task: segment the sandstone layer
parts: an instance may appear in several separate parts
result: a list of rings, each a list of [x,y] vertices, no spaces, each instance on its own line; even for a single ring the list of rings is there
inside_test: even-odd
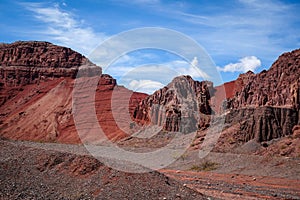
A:
[[[127,110],[123,110],[120,115],[133,112],[134,106],[137,102],[146,96],[147,94],[135,93],[123,87],[117,85],[116,80],[109,75],[101,74],[101,68],[93,64],[86,58],[82,55],[68,48],[57,46],[47,42],[18,42],[11,44],[0,44],[0,129],[1,137],[19,140],[30,140],[48,142],[81,143],[83,138],[95,138],[89,132],[86,136],[78,135],[73,116],[73,94],[75,81],[81,79],[91,79],[95,76],[98,76],[98,81],[93,99],[96,114],[99,123],[109,139],[116,140],[126,136],[131,122],[130,117],[120,123],[125,127],[124,130],[119,128],[114,119],[111,103],[112,94],[114,93],[114,99],[118,99],[117,104],[128,105]]]

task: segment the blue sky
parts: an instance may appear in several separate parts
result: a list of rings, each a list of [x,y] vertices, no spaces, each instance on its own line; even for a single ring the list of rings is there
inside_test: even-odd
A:
[[[1,42],[9,43],[18,40],[44,40],[60,45],[67,46],[87,56],[101,43],[112,36],[131,29],[147,27],[161,27],[178,31],[192,38],[200,44],[212,58],[224,82],[235,79],[241,73],[251,70],[255,72],[259,72],[264,69],[268,69],[278,56],[284,52],[300,48],[300,3],[296,1],[287,1],[267,0],[263,1],[251,0],[207,1],[208,0],[190,1],[134,0],[128,1],[122,0],[100,1],[95,0],[75,1],[62,0],[58,1],[27,1],[1,0],[0,5],[0,34]],[[190,73],[196,80],[204,79],[192,70],[191,65],[199,63],[196,57],[190,64],[179,56],[160,50],[145,49],[129,53],[120,57],[105,71],[118,79],[118,82],[132,89],[150,93],[168,82],[176,75]],[[142,72],[146,67],[151,73],[147,74]]]

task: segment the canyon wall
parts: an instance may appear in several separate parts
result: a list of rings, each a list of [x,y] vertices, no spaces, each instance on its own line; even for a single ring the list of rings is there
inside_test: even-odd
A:
[[[237,80],[232,81],[220,86],[214,87],[211,82],[205,81],[195,81],[189,76],[183,76],[177,77],[168,85],[141,101],[134,111],[133,117],[137,123],[144,124],[153,124],[162,126],[165,131],[174,131],[189,132],[197,130],[203,130],[210,125],[211,116],[225,115],[225,128],[238,124],[240,130],[237,130],[238,140],[245,142],[254,139],[259,142],[266,141],[292,134],[293,127],[300,123],[300,115],[299,110],[300,106],[300,50],[294,50],[294,51],[282,54],[274,63],[269,70],[264,70],[260,73],[256,74],[250,71],[239,76]],[[191,129],[185,130],[184,124]],[[190,106],[183,106],[185,102]]]
[[[80,143],[73,117],[72,97],[76,78],[87,79],[100,75],[99,81],[95,89],[95,97],[84,103],[80,106],[85,106],[89,103],[94,102],[97,119],[101,127],[107,134],[109,139],[119,139],[125,137],[134,130],[135,123],[142,125],[150,124],[162,126],[165,131],[180,131],[184,133],[188,133],[198,130],[203,130],[210,126],[211,118],[223,114],[225,118],[225,127],[239,126],[236,132],[240,141],[246,142],[253,139],[259,142],[266,141],[292,134],[293,128],[300,124],[300,77],[300,50],[296,50],[282,54],[269,70],[265,70],[257,74],[249,72],[240,75],[237,80],[232,81],[221,86],[213,87],[213,83],[208,81],[195,81],[189,76],[181,76],[174,78],[171,83],[150,95],[133,92],[117,84],[116,80],[112,77],[101,73],[101,68],[95,65],[82,55],[68,48],[57,46],[47,42],[18,42],[10,44],[0,44],[0,125],[1,137],[19,139]],[[227,98],[224,102],[222,95]],[[90,112],[83,115],[89,116]],[[82,94],[83,98],[88,95]]]
[[[293,127],[300,124],[300,50],[294,50],[294,51],[282,54],[273,64],[269,70],[264,70],[260,73],[256,74],[249,72],[240,75],[238,79],[233,84],[231,96],[227,100],[223,102],[223,110],[230,112],[226,117],[226,122],[231,124],[240,123],[240,130],[238,131],[243,137],[244,142],[254,139],[259,142],[266,141],[292,134]]]
[[[282,54],[273,64],[269,70],[265,70],[255,75],[254,73],[250,72],[240,75],[238,79],[234,82],[239,86],[234,88],[239,88],[235,93],[234,97],[228,100],[226,108],[240,108],[250,106],[260,106],[293,107],[299,109],[300,101],[300,80],[299,76],[300,72],[300,50],[294,50],[294,51]]]

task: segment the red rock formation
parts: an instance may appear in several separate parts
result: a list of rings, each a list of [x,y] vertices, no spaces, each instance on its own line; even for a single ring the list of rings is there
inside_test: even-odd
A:
[[[212,114],[222,112],[223,107],[226,111],[226,127],[235,126],[236,130],[237,140],[244,142],[254,139],[259,142],[266,141],[292,134],[293,127],[300,125],[300,77],[300,49],[281,55],[268,71],[264,71],[256,75],[251,72],[240,75],[237,80],[224,84],[225,95],[222,86],[214,88],[211,82],[206,81],[202,82],[195,81],[189,76],[177,77],[167,86],[150,95],[132,92],[123,87],[117,85],[116,80],[108,75],[102,75],[95,88],[95,95],[87,93],[79,93],[79,97],[84,100],[80,103],[83,118],[87,120],[84,127],[86,141],[96,141],[97,134],[90,131],[88,120],[91,115],[84,106],[91,105],[95,107],[97,121],[109,139],[116,140],[126,136],[132,132],[134,124],[131,117],[139,124],[154,124],[162,126],[166,131],[180,131],[186,133],[194,131],[198,128],[204,128],[208,126]],[[11,44],[0,44],[0,131],[1,137],[41,141],[55,141],[69,143],[80,143],[74,121],[72,99],[75,77],[83,81],[87,80],[85,87],[89,89],[89,80],[94,80],[92,76],[101,74],[101,68],[96,67],[83,56],[67,48],[58,46],[45,42],[18,42]],[[223,102],[222,96],[226,96],[227,101]],[[80,65],[86,66],[78,71]]]
[[[265,70],[257,75],[250,71],[239,76],[237,80],[225,84],[214,88],[209,82],[210,87],[204,88],[207,83],[194,81],[189,77],[180,77],[176,78],[167,86],[157,91],[139,103],[134,112],[134,117],[136,121],[143,124],[147,123],[161,125],[166,131],[182,131],[181,127],[184,111],[192,123],[196,121],[199,128],[208,126],[210,118],[207,119],[207,115],[211,114],[213,109],[217,114],[225,113],[225,127],[226,137],[232,138],[230,143],[244,143],[254,139],[255,141],[260,142],[269,141],[276,138],[280,138],[292,134],[294,127],[300,124],[299,100],[300,98],[300,80],[299,76],[300,72],[300,49],[281,55],[268,71]],[[194,101],[187,101],[190,107],[182,108],[183,97],[190,93],[194,93]],[[203,113],[199,120],[191,111],[195,111],[194,107],[190,105],[196,105],[199,114]],[[182,98],[178,98],[178,90]],[[222,138],[221,143],[228,140]],[[227,99],[225,102],[223,96]],[[236,128],[229,130],[232,127]]]
[[[80,54],[75,52],[68,48],[58,46],[45,42],[17,42],[12,44],[2,44],[0,49],[0,133],[2,137],[13,139],[41,141],[51,141],[69,143],[80,143],[81,141],[75,126],[73,116],[72,95],[74,88],[75,76],[81,77],[92,78],[92,76],[101,74],[101,68],[97,67],[88,61],[85,57]],[[116,80],[108,75],[102,75],[96,88],[95,99],[95,106],[98,119],[108,138],[114,140],[124,137],[128,133],[120,129],[115,122],[111,106],[111,96],[113,92],[118,100],[124,105],[129,105],[123,113],[133,112],[133,108],[135,104],[147,95],[130,91],[125,88],[116,85]],[[129,130],[130,116],[127,121],[122,122],[125,127]],[[77,75],[78,67],[82,64],[84,65]],[[89,134],[86,138],[93,138]],[[122,98],[127,95],[127,99]]]
[[[242,84],[239,84],[241,89],[237,91],[234,98],[230,99],[230,104],[229,102],[228,108],[238,108],[250,106],[275,106],[294,107],[299,108],[300,102],[300,81],[299,77],[300,71],[300,50],[294,50],[294,51],[281,55],[278,59],[271,67],[268,71],[265,70],[260,73],[256,75],[247,73],[239,77],[236,82],[242,82]]]
[[[226,122],[232,125],[239,123],[240,130],[237,132],[243,136],[238,139],[246,142],[253,139],[259,142],[266,141],[292,134],[293,127],[300,123],[300,111],[299,113],[300,103],[300,50],[295,50],[291,52],[282,54],[269,70],[265,70],[256,75],[251,72],[240,75],[236,81],[230,83],[232,89],[227,94],[227,101],[222,103],[224,103],[224,108],[230,111],[226,118]]]
[[[297,110],[290,108],[286,108],[272,107],[267,106],[267,107],[248,108],[236,109],[232,110],[226,115],[225,123],[230,124],[239,124],[239,130],[237,131],[240,136],[239,138],[242,142],[246,142],[250,140],[254,139],[258,142],[267,141],[292,134],[292,130],[296,123],[297,125],[298,116],[297,118],[298,113]]]
[[[47,42],[20,42],[22,41],[9,44],[0,44],[0,106],[14,96],[18,90],[22,90],[22,86],[30,84],[39,84],[44,81],[51,81],[56,78],[67,77],[75,78],[78,70],[78,67],[82,65],[88,65],[93,66],[93,64],[86,58],[82,55],[68,48],[54,45]],[[99,74],[101,73],[101,68],[97,67]]]
[[[87,58],[80,54],[74,51],[69,48],[54,45],[48,42],[30,41],[27,42],[20,41],[10,44],[0,44],[0,66],[17,66],[47,68],[69,68],[78,67],[84,64],[90,64]]]
[[[207,115],[213,114],[210,104],[210,98],[213,91],[213,86],[212,82],[206,81],[201,82],[195,81],[189,76],[180,76],[173,79],[171,83],[167,86],[157,91],[139,103],[134,112],[133,116],[137,122],[144,124],[150,123],[162,126],[165,131],[179,131],[187,133],[196,130],[198,126],[204,126],[209,122],[205,122],[197,116],[200,113]]]

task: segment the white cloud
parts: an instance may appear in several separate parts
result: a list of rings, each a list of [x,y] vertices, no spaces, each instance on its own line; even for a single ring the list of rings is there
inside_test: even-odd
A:
[[[204,72],[198,68],[197,58],[194,58],[191,64],[183,60],[176,60],[167,62],[160,64],[152,64],[133,67],[127,66],[113,66],[109,68],[104,72],[110,74],[119,79],[118,83],[126,87],[136,91],[143,92],[150,94],[166,85],[172,81],[176,77],[182,75],[189,75],[195,80],[209,80],[209,76]]]
[[[169,83],[174,77],[182,75],[189,75],[196,79],[205,79],[209,80],[210,76],[198,67],[197,58],[194,58],[191,64],[183,60],[175,60],[158,64],[154,64],[142,65],[138,66],[135,64],[129,66],[124,63],[126,65],[114,65],[103,71],[117,77],[122,77],[122,79],[130,80],[146,79],[153,80],[161,82],[165,84]]]
[[[220,3],[213,6],[207,6],[190,2],[184,7],[175,9],[170,9],[173,3],[161,3],[156,11],[160,16],[167,16],[173,20],[177,20],[187,24],[186,26],[176,26],[177,30],[188,33],[202,45],[205,47],[217,63],[223,63],[227,59],[237,57],[243,55],[251,55],[255,54],[260,56],[263,60],[264,65],[269,65],[283,52],[296,48],[299,43],[299,26],[295,26],[299,21],[298,12],[300,4],[295,2],[291,3],[277,0],[267,0],[263,1],[255,0],[238,0],[227,4]],[[197,7],[197,12],[194,11]]]
[[[128,84],[128,88],[134,91],[142,92],[146,93],[151,94],[155,91],[163,87],[164,87],[164,83],[163,85],[161,82],[149,80],[133,80]]]
[[[192,66],[197,67],[198,65],[198,61],[197,57],[194,57],[194,58],[191,63]]]
[[[202,70],[201,70],[199,65],[198,67],[198,58],[196,57],[194,57],[192,61],[190,66],[182,68],[179,68],[178,70],[181,75],[189,75],[195,79],[199,78],[208,80],[209,78],[210,80],[210,76]]]
[[[228,64],[222,68],[218,67],[219,72],[220,71],[227,72],[244,72],[244,73],[250,70],[254,72],[257,68],[261,66],[261,62],[257,57],[253,56],[248,56],[243,58],[242,58],[236,63],[232,63]]]
[[[160,89],[162,85],[166,85],[170,82],[171,82],[173,78],[179,75],[178,72],[164,65],[159,65],[151,64],[149,65],[139,66],[134,68],[128,67],[112,67],[110,71],[109,69],[109,74],[115,74],[115,77],[118,78],[119,82],[118,83],[132,89],[136,89],[132,85],[138,83],[134,81],[143,81],[138,84],[146,83],[142,80],[146,80],[160,83],[162,84],[154,84],[155,88],[156,89]],[[123,72],[122,75],[119,71],[119,68]],[[142,91],[143,87],[138,91]],[[147,92],[148,94],[147,90],[142,92]]]
[[[61,45],[69,47],[86,55],[87,55],[101,42],[107,37],[104,33],[97,33],[90,27],[86,26],[83,20],[78,19],[70,12],[61,9],[57,3],[52,6],[46,6],[40,3],[23,3],[26,9],[31,11],[35,19],[45,24],[46,29],[40,30],[35,30],[40,34],[46,36],[47,40],[49,40]],[[62,5],[65,7],[68,5],[64,4]]]
[[[269,0],[262,1],[258,0],[239,0],[239,2],[253,9],[259,10],[262,11],[262,10],[267,11],[274,11],[276,12],[284,10],[289,9],[289,6],[279,1]]]
[[[180,60],[175,57],[167,58],[171,60],[160,62],[160,56],[164,56],[166,54],[159,54],[163,52],[158,52],[158,54],[150,53],[143,54],[141,53],[136,53],[133,55],[127,54],[122,56],[110,66],[104,69],[104,73],[107,73],[118,79],[118,84],[122,85],[133,90],[137,90],[141,92],[150,93],[166,85],[172,81],[176,77],[182,75],[190,75],[193,79],[198,80],[209,80],[209,75],[199,68],[198,58],[194,57],[190,63],[182,59]],[[154,58],[158,63],[145,64],[146,61],[151,62]]]

